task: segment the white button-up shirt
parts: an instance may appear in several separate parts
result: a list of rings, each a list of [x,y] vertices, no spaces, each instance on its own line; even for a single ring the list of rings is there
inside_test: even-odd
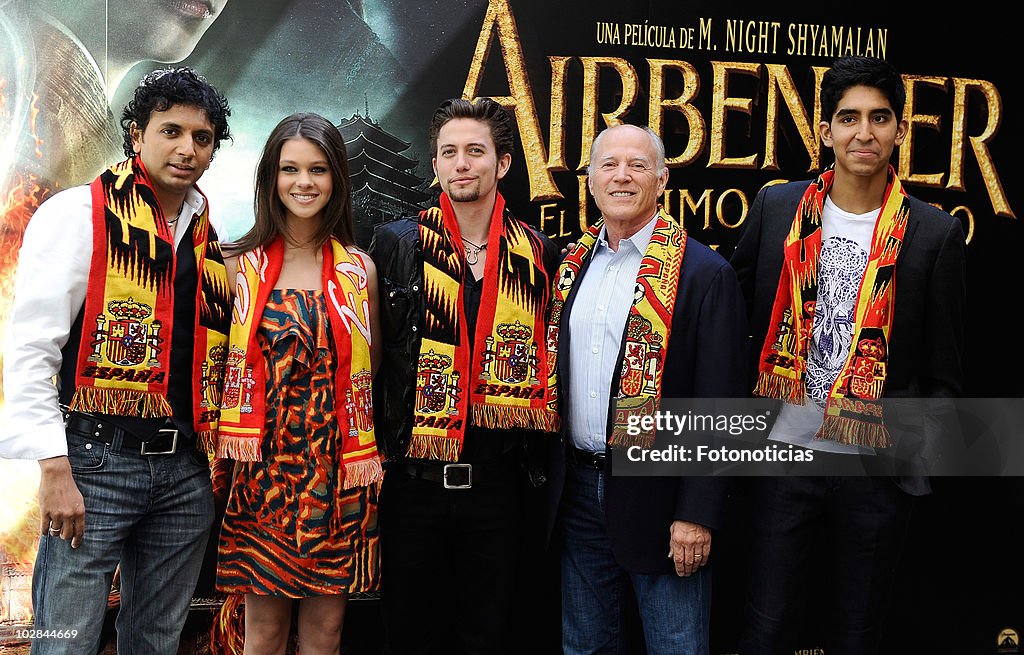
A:
[[[61,349],[68,341],[72,325],[84,305],[93,249],[92,197],[89,185],[82,185],[60,192],[43,202],[33,215],[26,229],[17,267],[14,298],[4,340],[3,369],[4,404],[0,413],[0,456],[10,458],[43,459],[67,454],[67,443],[54,380],[62,363]],[[190,225],[190,217],[203,211],[206,202],[196,188],[188,191],[175,227],[175,247],[179,244]]]
[[[606,448],[609,407],[613,374],[621,364],[620,349],[627,319],[632,306],[637,275],[655,226],[655,216],[631,238],[620,240],[616,251],[612,251],[606,239],[606,229],[602,228],[591,254],[591,261],[582,279],[577,281],[579,287],[572,305],[569,318],[570,340],[569,412],[568,429],[573,444],[580,449],[593,452],[604,452]]]

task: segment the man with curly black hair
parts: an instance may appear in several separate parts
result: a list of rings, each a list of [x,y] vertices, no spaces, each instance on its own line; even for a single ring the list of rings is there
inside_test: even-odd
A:
[[[116,623],[119,653],[175,653],[201,565],[215,512],[206,450],[215,434],[231,298],[216,231],[210,223],[208,201],[196,185],[223,139],[229,138],[227,100],[191,68],[159,69],[143,77],[122,116],[126,160],[109,167],[91,183],[57,193],[40,206],[28,227],[20,253],[13,306],[5,347],[6,434],[0,436],[0,456],[39,460],[40,544],[32,576],[36,633],[31,653],[97,652],[113,575],[120,564],[120,609]]]

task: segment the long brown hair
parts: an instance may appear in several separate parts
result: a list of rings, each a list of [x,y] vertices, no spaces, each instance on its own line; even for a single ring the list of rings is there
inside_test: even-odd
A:
[[[295,138],[304,138],[316,144],[325,154],[332,177],[333,191],[324,209],[322,222],[311,241],[312,245],[321,246],[333,235],[345,246],[355,245],[347,153],[342,136],[336,126],[324,117],[314,113],[295,113],[281,120],[269,136],[256,169],[254,207],[255,221],[253,227],[236,241],[223,245],[227,254],[236,254],[267,245],[280,235],[288,235],[285,210],[277,192],[277,178],[281,151],[285,141]]]

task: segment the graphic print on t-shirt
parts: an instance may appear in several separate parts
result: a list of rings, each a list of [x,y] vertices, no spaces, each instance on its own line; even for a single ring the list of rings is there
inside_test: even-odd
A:
[[[832,236],[825,240],[822,246],[819,268],[818,289],[813,328],[813,339],[809,352],[806,380],[806,394],[820,407],[824,408],[830,389],[847,359],[852,341],[855,317],[854,313],[858,291],[869,253],[855,241],[841,236]]]

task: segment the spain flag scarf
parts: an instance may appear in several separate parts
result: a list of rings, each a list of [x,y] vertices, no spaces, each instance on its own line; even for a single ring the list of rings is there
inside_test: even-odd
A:
[[[549,409],[548,360],[543,334],[550,284],[543,260],[544,246],[540,239],[506,210],[503,197],[497,193],[487,241],[489,254],[485,264],[482,295],[477,317],[473,354],[467,335],[467,323],[463,305],[463,280],[466,269],[465,252],[454,211],[447,194],[441,194],[440,205],[420,213],[419,236],[424,262],[425,318],[417,364],[414,424],[407,456],[455,462],[460,454],[467,422],[490,428],[520,428],[553,431],[558,430],[558,414]]]
[[[852,343],[844,365],[832,386],[826,403],[824,421],[815,438],[873,447],[892,446],[891,436],[883,423],[881,400],[886,378],[895,293],[895,265],[902,248],[909,212],[909,203],[894,169],[889,166],[887,186],[874,230],[870,252],[856,300]],[[780,399],[793,404],[805,404],[805,379],[808,349],[812,338],[821,245],[822,206],[834,179],[834,169],[830,168],[811,183],[800,202],[790,231],[784,243],[785,258],[773,307],[769,331],[762,347],[755,395]]]
[[[93,250],[76,371],[76,390],[70,405],[73,410],[143,418],[171,416],[167,393],[174,318],[174,278],[176,269],[174,236],[140,160],[133,158],[114,165],[99,175],[91,184],[93,215]],[[220,395],[230,301],[220,245],[208,219],[208,202],[202,214],[192,220],[192,241],[199,280],[195,297],[176,300],[196,304],[192,365],[194,429],[200,444],[210,452],[218,421]]]
[[[323,247],[322,288],[327,300],[329,323],[335,346],[335,371],[334,388],[339,450],[345,477],[341,488],[370,485],[383,476],[374,434],[372,411],[369,304],[366,267],[360,256],[352,253],[333,236]],[[239,255],[235,282],[235,299],[232,315],[220,428],[217,443],[217,456],[243,461],[261,461],[261,441],[275,436],[265,434],[267,364],[256,335],[267,300],[280,275],[284,254],[284,240],[279,237],[269,245]]]
[[[618,392],[614,398],[615,410],[608,443],[612,446],[653,446],[654,433],[634,430],[632,435],[627,430],[629,415],[654,415],[660,404],[665,361],[672,325],[672,319],[687,236],[685,229],[660,207],[652,235],[638,271],[634,299],[628,314],[623,338],[625,345]],[[561,319],[565,302],[597,240],[604,223],[603,219],[592,226],[576,243],[559,266],[547,331],[549,346],[549,387],[557,389],[557,353]],[[557,411],[557,396],[550,407]]]

